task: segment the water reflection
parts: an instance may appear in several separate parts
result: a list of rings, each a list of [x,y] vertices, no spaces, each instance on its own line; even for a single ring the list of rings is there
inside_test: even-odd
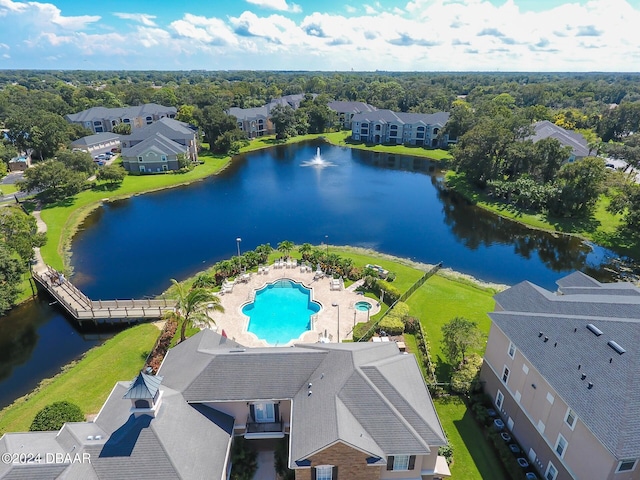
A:
[[[169,278],[183,279],[219,260],[236,254],[236,238],[241,236],[243,251],[267,242],[274,246],[282,240],[320,245],[327,236],[332,244],[369,247],[383,252],[428,263],[438,263],[488,281],[512,285],[525,279],[552,290],[558,277],[577,269],[604,281],[638,270],[637,265],[602,248],[591,246],[575,238],[534,231],[476,208],[442,188],[438,163],[421,158],[375,153],[310,142],[280,146],[239,156],[220,175],[195,184],[107,204],[91,213],[74,239],[72,263],[75,270],[73,280],[91,299],[134,298],[158,294],[170,285]],[[0,319],[0,403],[27,392],[38,381],[57,372],[60,367],[98,342],[94,339],[86,343],[59,312],[44,302],[36,302]],[[300,163],[313,157],[320,145],[323,157],[336,165],[319,173],[316,169],[300,168]]]

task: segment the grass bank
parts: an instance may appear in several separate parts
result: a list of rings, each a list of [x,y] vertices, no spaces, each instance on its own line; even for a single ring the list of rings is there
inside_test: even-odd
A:
[[[43,380],[33,392],[17,400],[11,405],[0,411],[0,437],[4,432],[27,431],[35,415],[45,406],[57,401],[66,400],[78,405],[85,414],[97,414],[117,381],[131,380],[141,369],[159,334],[158,328],[151,324],[142,324],[128,329],[116,335],[101,345],[90,350],[79,360],[64,367],[61,373],[52,378]]]
[[[327,133],[321,135],[330,143],[334,145],[369,151],[427,158],[436,161],[448,161],[452,159],[450,154],[447,150],[425,148],[420,146],[402,145],[367,144],[363,142],[358,142],[350,140],[351,133],[346,131]]]
[[[449,170],[445,176],[446,185],[472,203],[499,216],[518,222],[531,228],[557,233],[574,235],[593,242],[624,255],[629,255],[635,258],[640,258],[640,243],[637,237],[622,233],[619,228],[623,222],[622,215],[609,213],[606,209],[611,200],[605,195],[601,195],[592,214],[587,218],[569,218],[553,217],[547,214],[520,208],[493,198],[476,188],[467,181],[464,175]]]
[[[65,251],[82,220],[103,202],[126,198],[139,194],[188,184],[218,173],[230,162],[230,156],[218,156],[205,152],[200,157],[204,163],[184,174],[138,175],[127,175],[121,185],[116,188],[111,188],[105,184],[99,184],[94,188],[80,193],[73,197],[43,207],[41,215],[48,228],[48,242],[41,250],[45,262],[59,270],[64,269],[64,259]]]

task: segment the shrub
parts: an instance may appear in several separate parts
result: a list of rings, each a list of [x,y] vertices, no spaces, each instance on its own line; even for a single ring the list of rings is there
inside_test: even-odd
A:
[[[257,469],[257,452],[253,450],[243,436],[237,436],[234,439],[231,455],[232,470],[230,476],[230,480],[251,480],[253,477]]]
[[[440,446],[438,450],[438,454],[439,456],[443,456],[446,458],[448,465],[451,465],[453,461],[453,448],[451,444],[447,444],[449,445]]]
[[[60,429],[65,422],[82,422],[86,420],[81,409],[76,405],[66,401],[59,401],[46,406],[37,413],[30,427],[29,431],[56,431]]]
[[[295,480],[295,471],[288,468],[288,443],[286,435],[283,439],[280,439],[276,445],[274,456],[274,464],[275,470],[280,480]]]
[[[386,278],[387,283],[388,282],[391,282],[395,280],[396,278],[396,273],[394,272],[389,272]]]
[[[453,392],[468,395],[477,388],[479,372],[482,365],[482,358],[476,354],[470,354],[462,365],[451,375],[451,388]]]
[[[399,318],[388,313],[378,324],[379,331],[383,331],[390,335],[401,335],[404,330],[404,325],[403,321]]]
[[[373,320],[368,322],[361,322],[356,325],[353,330],[353,342],[364,341],[368,341],[373,334],[373,330],[369,331],[373,325]]]
[[[403,321],[405,326],[404,330],[406,333],[418,335],[419,329],[419,324],[420,322],[418,318],[410,316],[404,316]]]
[[[391,305],[398,300],[401,294],[400,290],[386,281],[382,280],[378,280],[375,285],[378,292],[384,291],[384,300],[387,305]]]

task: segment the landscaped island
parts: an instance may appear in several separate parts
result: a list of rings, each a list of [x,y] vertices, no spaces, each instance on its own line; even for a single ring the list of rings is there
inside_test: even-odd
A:
[[[134,354],[138,360],[133,359],[129,342],[134,341],[148,354],[158,334],[157,328],[146,325],[142,325],[117,335],[103,346],[97,347],[53,381],[46,381],[39,387],[37,393],[20,400],[3,411],[0,420],[0,432],[26,430],[37,412],[47,404],[57,400],[67,399],[79,405],[86,415],[95,413],[113,387],[113,380],[127,380],[144,365],[144,355]],[[492,295],[502,287],[482,285],[465,276],[441,270],[430,278],[407,299],[410,315],[420,320],[431,347],[430,353],[433,361],[445,368],[436,368],[436,372],[448,372],[441,348],[441,326],[456,316],[464,316],[476,322],[484,333],[488,334],[489,320],[485,313],[493,309]],[[477,425],[465,413],[464,403],[436,400],[436,406],[455,453],[455,462],[452,466],[452,473],[469,478],[483,478],[490,473],[494,475],[500,468],[492,457]],[[330,253],[351,262],[354,267],[364,269],[367,264],[378,265],[395,274],[395,280],[391,284],[400,292],[404,292],[422,276],[429,266],[360,249],[330,246]],[[95,361],[110,365],[109,380],[97,385],[94,381],[91,394],[87,395],[80,385],[85,382],[84,377],[95,373]],[[410,351],[417,352],[417,345],[413,335],[405,334],[405,341]],[[184,282],[188,285],[206,278],[206,272]],[[106,357],[123,358],[122,366],[114,366]],[[290,247],[290,255],[301,260],[302,256],[297,249]],[[272,253],[267,262],[269,264],[284,253],[280,251]],[[479,456],[490,462],[474,465],[473,459]],[[465,445],[471,445],[478,451],[469,453]],[[464,428],[454,427],[454,422],[463,422]],[[189,334],[195,333],[197,329],[190,329]]]

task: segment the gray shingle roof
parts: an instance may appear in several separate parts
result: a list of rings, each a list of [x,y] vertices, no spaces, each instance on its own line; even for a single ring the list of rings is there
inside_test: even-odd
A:
[[[562,145],[571,147],[573,155],[577,157],[585,157],[589,155],[589,148],[586,139],[579,133],[566,130],[556,125],[549,121],[545,120],[533,124],[534,131],[534,135],[530,138],[535,142],[542,139],[551,138],[557,139]]]
[[[448,120],[450,115],[449,112],[439,112],[431,114],[412,113],[402,112],[394,112],[390,110],[383,109],[369,112],[357,113],[352,118],[352,122],[371,122],[386,123],[413,124],[422,123],[425,125],[431,125],[444,126]]]
[[[640,367],[640,303],[637,296],[615,294],[615,289],[606,289],[606,294],[600,293],[598,287],[592,288],[594,294],[556,295],[525,282],[495,296],[497,303],[506,310],[489,313],[493,321],[517,347],[604,446],[618,458],[635,458],[640,456],[640,398],[637,394],[640,389],[640,376],[636,375]],[[613,340],[627,350],[621,356],[607,343]],[[592,323],[604,333],[598,337],[586,327]],[[557,282],[562,285],[575,285],[576,276]],[[638,289],[627,283],[622,290]],[[594,385],[588,389],[589,381]]]
[[[73,147],[86,147],[94,145],[103,142],[115,140],[120,141],[121,135],[110,132],[103,132],[83,137],[72,142],[71,145]]]
[[[213,405],[217,402],[292,399],[291,422],[291,462],[303,460],[339,441],[379,459],[391,454],[428,454],[432,448],[447,443],[414,356],[400,354],[396,343],[313,344],[290,347],[247,349],[206,329],[169,351],[160,369],[163,379],[162,384],[141,374],[132,383],[120,382],[115,386],[95,422],[67,423],[59,433],[8,434],[0,438],[0,451],[16,451],[28,434],[30,447],[48,451],[90,453],[91,465],[68,465],[58,472],[68,478],[170,479],[179,478],[223,478],[225,460],[233,433],[234,418],[203,404]],[[129,399],[154,394],[158,388],[160,392],[155,418],[144,414],[133,416]],[[0,474],[23,475],[21,470],[0,466]],[[194,442],[206,442],[206,455],[198,448],[193,448]],[[24,474],[29,478],[48,478]]]
[[[155,133],[144,140],[130,148],[122,148],[122,157],[129,158],[134,158],[150,150],[156,151],[160,154],[171,154],[175,155],[187,153],[187,147],[176,142],[170,139],[158,132]]]
[[[167,112],[176,114],[178,110],[174,107],[167,107],[153,103],[137,106],[116,108],[98,107],[94,107],[74,114],[70,114],[65,117],[68,121],[75,122],[86,122],[105,119],[114,119],[140,117],[150,115],[155,115],[162,114]]]
[[[255,118],[262,118],[267,119],[269,116],[269,106],[265,105],[260,107],[248,108],[245,109],[237,107],[232,107],[228,110],[228,114],[233,116],[240,120],[245,120]]]
[[[128,142],[135,141],[141,141],[157,133],[159,133],[170,139],[179,138],[190,137],[195,135],[195,131],[190,128],[188,124],[168,117],[165,117],[151,124],[133,131],[130,135],[121,137]]]
[[[367,104],[363,102],[343,101],[333,101],[328,103],[328,107],[333,110],[337,112],[347,112],[357,114],[355,113],[371,112],[377,110],[374,106]]]

